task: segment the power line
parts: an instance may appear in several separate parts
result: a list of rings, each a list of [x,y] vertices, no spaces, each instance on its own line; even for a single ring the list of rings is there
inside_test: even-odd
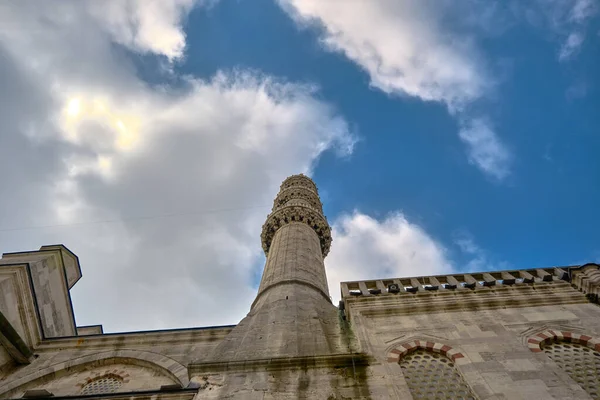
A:
[[[36,226],[20,227],[0,229],[0,232],[5,232],[29,230],[61,227],[65,227],[111,223],[128,221],[149,220],[182,216],[190,216],[210,214],[232,211],[236,211],[271,207],[267,205],[268,206],[252,206],[246,207],[228,208],[209,210],[201,212],[177,213],[137,217],[131,217],[112,219],[97,221],[91,221],[77,222],[65,224],[43,225]]]

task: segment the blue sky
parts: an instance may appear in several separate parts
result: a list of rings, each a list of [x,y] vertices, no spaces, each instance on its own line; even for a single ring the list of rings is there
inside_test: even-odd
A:
[[[469,231],[494,263],[506,263],[507,268],[528,268],[540,266],[567,265],[596,260],[600,257],[600,244],[594,221],[600,221],[600,210],[596,200],[600,194],[600,161],[594,155],[600,147],[600,93],[598,89],[600,65],[599,26],[597,19],[590,21],[589,36],[573,58],[561,63],[558,58],[560,40],[555,34],[515,18],[495,33],[475,37],[485,57],[499,75],[494,92],[482,107],[492,120],[497,133],[511,153],[510,175],[499,181],[483,174],[468,163],[457,133],[457,123],[443,105],[385,93],[370,86],[368,74],[341,54],[324,50],[319,41],[319,28],[298,27],[274,1],[225,1],[210,9],[197,9],[191,13],[186,24],[189,46],[185,63],[177,67],[180,72],[210,76],[220,69],[249,68],[286,79],[317,84],[323,99],[334,104],[361,139],[351,157],[341,159],[331,154],[323,154],[312,175],[326,194],[326,210],[330,218],[356,208],[366,213],[380,217],[399,208],[442,241],[450,244],[460,232]],[[458,265],[469,261],[456,248],[453,255]],[[499,15],[511,10],[496,10]]]
[[[11,190],[0,210],[0,252],[30,250],[49,243],[63,243],[80,256],[84,277],[72,291],[78,324],[104,323],[106,331],[234,324],[248,311],[264,264],[258,234],[282,179],[298,171],[310,174],[318,185],[335,238],[326,264],[332,298],[337,300],[339,281],[482,270],[531,268],[599,261],[600,181],[600,5],[596,0],[450,1],[178,0],[160,2],[109,0],[103,9],[92,1],[38,3],[25,1],[7,7],[0,20],[0,101],[5,129],[0,135],[0,177]],[[112,299],[100,307],[97,300],[108,293]],[[240,287],[234,300],[225,288]],[[116,306],[127,310],[115,316]]]

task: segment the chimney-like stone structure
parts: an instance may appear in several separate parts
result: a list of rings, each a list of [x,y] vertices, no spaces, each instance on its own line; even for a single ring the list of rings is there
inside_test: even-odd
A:
[[[257,295],[248,314],[216,349],[212,358],[222,361],[234,361],[286,357],[304,357],[348,353],[349,345],[343,337],[337,308],[331,304],[323,260],[329,251],[331,243],[331,229],[323,213],[316,185],[306,176],[301,174],[288,177],[282,184],[272,209],[262,229],[261,239],[266,258],[266,263]]]

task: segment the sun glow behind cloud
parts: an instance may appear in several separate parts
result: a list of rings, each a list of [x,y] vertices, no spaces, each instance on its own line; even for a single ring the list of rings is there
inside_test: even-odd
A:
[[[130,112],[125,112],[118,110],[115,106],[105,99],[96,97],[88,98],[80,96],[70,98],[65,104],[63,112],[62,125],[66,139],[74,143],[79,143],[82,135],[86,133],[81,130],[82,122],[94,122],[100,124],[105,129],[98,131],[104,134],[113,136],[112,142],[114,150],[123,151],[131,150],[139,142],[141,122],[140,116]]]

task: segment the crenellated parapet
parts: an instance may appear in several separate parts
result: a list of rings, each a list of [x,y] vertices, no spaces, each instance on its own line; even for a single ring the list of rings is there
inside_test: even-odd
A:
[[[273,211],[268,217],[262,229],[261,239],[263,250],[267,256],[273,239],[278,229],[287,224],[294,222],[304,223],[313,229],[319,238],[322,253],[323,257],[328,254],[332,240],[330,227],[325,217],[322,212],[322,205],[318,195],[317,187],[311,179],[304,175],[300,174],[289,177],[281,184],[281,189],[274,202]]]
[[[569,270],[574,267],[553,267],[522,270],[497,271],[444,275],[413,277],[347,282],[341,282],[342,298],[413,294],[426,294],[456,292],[465,293],[490,291],[496,289],[525,287],[529,285],[551,283],[555,282],[564,283],[570,280]]]
[[[490,309],[508,307],[534,307],[589,303],[600,303],[600,267],[596,264],[588,264],[581,266],[569,266],[520,270],[493,271],[429,276],[423,276],[344,282],[340,284],[342,298],[346,317],[350,316],[349,308],[364,315],[387,315],[393,313],[408,314],[428,310],[432,312],[447,312],[461,310]]]

